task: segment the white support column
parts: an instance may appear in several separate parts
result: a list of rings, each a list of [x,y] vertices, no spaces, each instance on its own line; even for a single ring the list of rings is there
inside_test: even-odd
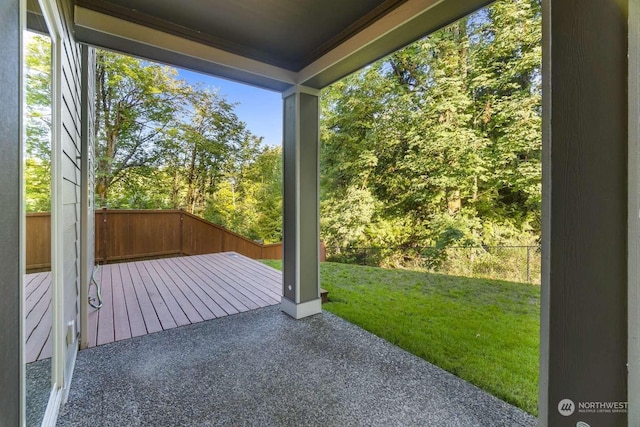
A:
[[[319,288],[319,166],[319,90],[296,86],[283,94],[284,113],[283,146],[284,193],[283,210],[283,295],[280,308],[286,313],[296,319],[320,313],[321,307]]]

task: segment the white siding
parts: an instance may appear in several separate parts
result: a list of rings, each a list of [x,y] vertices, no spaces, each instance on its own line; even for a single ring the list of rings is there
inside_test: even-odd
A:
[[[80,229],[81,199],[80,195],[81,177],[80,169],[81,125],[81,47],[73,38],[70,27],[72,20],[72,10],[69,2],[62,0],[58,3],[63,20],[62,55],[61,67],[62,71],[62,102],[61,106],[62,124],[61,138],[63,154],[62,162],[63,188],[62,194],[64,227],[62,231],[63,235],[63,260],[64,264],[63,273],[63,317],[65,326],[74,321],[77,329],[80,324],[79,296],[80,292]],[[66,347],[65,356],[65,376],[69,379],[73,368],[73,364],[78,346],[77,341],[69,343],[65,342]]]

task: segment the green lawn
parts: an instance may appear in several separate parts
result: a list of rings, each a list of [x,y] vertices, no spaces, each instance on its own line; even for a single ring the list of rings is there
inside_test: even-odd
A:
[[[532,414],[537,414],[540,291],[538,286],[484,279],[475,279],[404,270],[388,269],[331,263],[321,263],[321,286],[329,291],[329,301],[323,308],[474,384],[498,397],[519,407]],[[275,268],[281,269],[280,261],[262,261]]]

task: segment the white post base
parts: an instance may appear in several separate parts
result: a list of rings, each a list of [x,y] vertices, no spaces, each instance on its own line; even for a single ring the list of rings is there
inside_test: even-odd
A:
[[[282,297],[280,307],[283,312],[297,320],[306,317],[318,314],[320,314],[322,310],[321,305],[321,300],[320,298],[306,302],[297,304],[285,297]]]

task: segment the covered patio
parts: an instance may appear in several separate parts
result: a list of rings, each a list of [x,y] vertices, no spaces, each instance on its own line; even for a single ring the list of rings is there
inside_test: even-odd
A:
[[[238,426],[242,425],[269,426],[465,426],[534,426],[535,418],[443,370],[328,312],[296,321],[273,306],[95,347],[79,353],[68,402],[62,409],[57,426],[84,426],[105,425],[128,426]]]
[[[281,424],[346,424],[517,425],[528,422],[497,400],[478,396],[456,380],[321,310],[319,270],[319,213],[320,91],[335,81],[489,3],[485,0],[380,0],[352,1],[282,0],[230,2],[221,0],[159,1],[137,0],[8,0],[0,3],[0,32],[3,42],[0,99],[0,283],[0,424],[25,425],[24,198],[24,129],[23,32],[28,28],[50,34],[52,42],[52,198],[52,352],[48,399],[42,425],[55,425],[60,410],[62,424],[95,424],[98,417],[107,425],[248,424],[243,417]],[[280,92],[283,99],[283,267],[279,309],[271,307],[121,341],[77,353],[89,336],[87,293],[94,266],[94,189],[95,62],[94,45]],[[542,278],[538,425],[542,426],[640,426],[640,133],[640,0],[543,0],[543,87]],[[580,412],[580,404],[626,408],[615,412]]]

